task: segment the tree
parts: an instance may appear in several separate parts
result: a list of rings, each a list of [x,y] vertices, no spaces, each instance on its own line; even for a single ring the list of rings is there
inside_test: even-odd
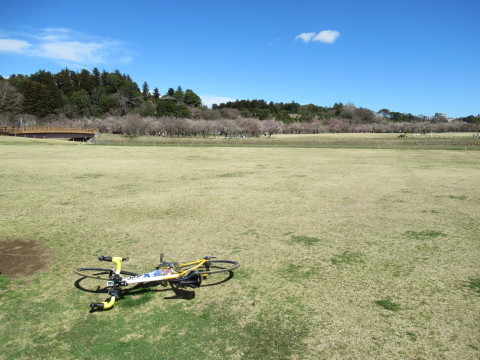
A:
[[[92,109],[92,111],[93,115],[98,116],[108,111],[108,97],[106,94],[105,88],[101,86],[94,88],[91,95]]]
[[[158,88],[156,87],[153,92],[153,98],[155,99],[159,99],[161,94],[160,93]]]
[[[283,121],[281,122],[288,123],[292,123],[293,121],[289,114],[286,110],[280,110],[276,116],[276,120]]]
[[[176,115],[175,111],[176,105],[174,101],[172,100],[160,100],[157,105],[156,112],[157,110],[157,116],[172,116],[172,117]]]
[[[140,105],[137,110],[142,117],[144,117],[155,116],[156,110],[156,106],[152,99],[149,99]]]
[[[101,75],[99,69],[95,67],[92,71],[92,75],[95,86],[96,87],[100,86],[102,85],[101,80]]]
[[[0,112],[11,112],[15,113],[19,111],[21,107],[22,103],[24,97],[15,87],[11,85],[5,80],[0,80]]]
[[[143,83],[142,90],[142,95],[145,101],[149,96],[150,94],[149,90],[149,86],[147,82],[146,81]]]
[[[51,112],[47,104],[48,94],[45,87],[41,84],[37,82],[32,81],[28,81],[23,84],[22,92],[24,96],[23,107],[23,112],[41,117],[43,117],[51,113]]]
[[[391,114],[389,109],[387,109],[385,108],[380,110],[376,113],[383,117],[391,119],[389,118],[391,118]]]
[[[167,96],[171,96],[173,97],[175,93],[174,89],[173,88],[169,88],[167,92]]]
[[[69,96],[75,91],[73,81],[71,76],[72,74],[72,70],[71,72],[68,68],[64,68],[66,69],[63,69],[58,73],[54,76],[57,88],[62,91],[65,95]]]
[[[334,113],[335,116],[341,115],[340,114],[343,110],[344,106],[343,103],[339,102],[341,103],[335,103],[333,107]]]
[[[284,128],[284,124],[281,122],[273,120],[266,120],[261,122],[261,126],[262,132],[264,135],[268,135],[269,137],[274,134],[282,132]]]
[[[72,106],[76,111],[80,115],[90,116],[93,112],[93,107],[92,100],[90,96],[86,90],[82,89],[74,93],[69,99],[68,104]]]
[[[173,97],[177,98],[179,100],[183,100],[185,95],[185,93],[183,91],[181,86],[178,86],[177,90],[174,92]]]
[[[80,73],[79,73],[77,77],[79,90],[86,90],[89,94],[92,93],[92,92],[95,87],[96,82],[95,77],[91,75],[89,71],[85,69],[82,69]]]
[[[105,81],[104,85],[108,94],[118,93],[123,82],[121,77],[118,74],[108,73],[105,78]]]
[[[187,89],[184,97],[185,104],[197,107],[201,106],[202,104],[201,98],[194,92],[190,89]]]
[[[254,115],[260,119],[261,120],[265,120],[272,117],[269,109],[254,108]]]
[[[180,104],[176,106],[175,112],[175,116],[181,118],[190,118],[192,117],[192,113],[188,107],[182,104]]]

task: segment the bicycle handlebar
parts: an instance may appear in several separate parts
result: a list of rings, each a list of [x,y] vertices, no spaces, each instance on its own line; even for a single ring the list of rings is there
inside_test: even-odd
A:
[[[96,309],[101,310],[105,310],[109,309],[114,306],[116,299],[116,297],[115,296],[111,296],[110,300],[108,301],[97,303],[91,303],[90,306],[92,309],[92,310]]]
[[[100,255],[98,259],[100,261],[105,261],[110,262],[114,261],[114,259],[122,261],[128,261],[129,259],[128,257],[126,258],[115,257],[109,256]]]
[[[94,311],[95,309],[102,310],[106,310],[111,308],[114,306],[116,299],[118,295],[118,289],[112,289],[107,292],[111,296],[109,300],[107,301],[102,302],[98,303],[91,303],[90,306]]]
[[[98,260],[102,261],[106,261],[115,263],[116,267],[115,268],[115,273],[119,275],[122,267],[122,261],[128,261],[128,258],[116,257],[100,255],[98,259]]]

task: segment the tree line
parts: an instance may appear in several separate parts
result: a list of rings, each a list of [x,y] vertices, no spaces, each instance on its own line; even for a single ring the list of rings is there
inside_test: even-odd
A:
[[[76,71],[65,68],[55,74],[42,70],[30,75],[13,74],[7,79],[0,78],[0,125],[67,124],[71,126],[94,126],[104,131],[134,135],[146,134],[187,136],[194,135],[221,134],[229,136],[257,136],[261,134],[288,133],[355,132],[403,132],[458,131],[479,131],[480,117],[472,115],[449,122],[445,119],[427,119],[422,116],[382,109],[377,112],[350,104],[336,103],[330,107],[311,104],[302,105],[294,101],[287,103],[276,103],[263,100],[238,100],[215,105],[210,109],[203,105],[200,97],[191,89],[183,90],[181,86],[170,88],[162,95],[158,88],[151,89],[146,81],[139,87],[130,76],[117,70],[113,72],[101,71],[97,69]]]
[[[78,72],[66,68],[55,74],[42,70],[30,75],[15,74],[10,76],[7,80],[0,78],[0,112],[22,113],[36,116],[38,118],[45,118],[60,115],[70,118],[113,115],[120,116],[133,112],[145,116],[164,116],[191,117],[191,108],[202,106],[200,97],[188,88],[185,92],[180,86],[176,90],[169,88],[163,98],[158,88],[150,90],[148,83],[144,82],[141,90],[128,74],[123,74],[118,70],[112,72],[100,71],[95,67],[91,72],[85,69]]]

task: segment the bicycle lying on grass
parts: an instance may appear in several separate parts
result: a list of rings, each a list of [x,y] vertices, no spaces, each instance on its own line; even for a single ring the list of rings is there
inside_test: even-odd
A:
[[[172,262],[163,261],[164,254],[160,254],[160,263],[156,268],[156,270],[142,274],[138,274],[133,272],[122,270],[122,262],[128,260],[128,258],[105,256],[102,255],[97,259],[101,261],[113,262],[115,265],[115,269],[98,268],[75,268],[75,272],[83,278],[90,278],[107,281],[108,294],[110,295],[110,300],[102,302],[89,304],[92,310],[104,310],[112,308],[117,300],[121,295],[121,288],[133,285],[141,285],[146,284],[167,286],[169,284],[173,290],[186,287],[197,288],[201,286],[202,281],[215,274],[229,272],[233,277],[233,270],[239,267],[239,262],[228,260],[213,260],[213,257],[207,256],[202,259],[184,263]]]

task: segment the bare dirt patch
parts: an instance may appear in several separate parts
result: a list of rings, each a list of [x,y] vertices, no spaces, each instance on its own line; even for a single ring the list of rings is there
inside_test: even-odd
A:
[[[34,240],[28,241],[22,239],[8,240],[0,239],[0,275],[7,275],[14,278],[18,278],[33,274],[47,267],[51,258],[50,252],[47,246],[43,242]]]

